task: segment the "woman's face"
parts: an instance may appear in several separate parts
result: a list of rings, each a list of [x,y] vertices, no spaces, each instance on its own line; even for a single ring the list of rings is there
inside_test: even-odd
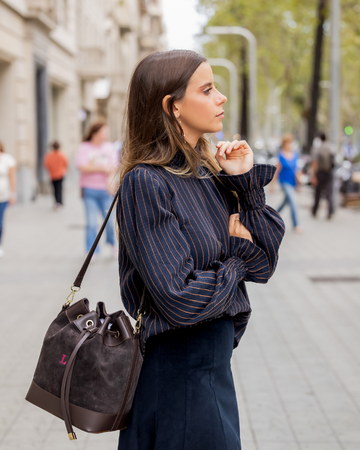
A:
[[[228,99],[215,88],[214,83],[212,70],[208,62],[204,61],[198,68],[192,76],[187,87],[184,98],[174,103],[174,115],[178,118],[184,131],[186,140],[195,147],[198,140],[204,133],[215,133],[221,130],[223,126],[222,121],[224,118],[223,106]]]
[[[104,142],[108,140],[108,127],[105,125],[104,125],[95,133],[94,133],[92,141],[93,140],[94,140],[99,143],[100,142]]]

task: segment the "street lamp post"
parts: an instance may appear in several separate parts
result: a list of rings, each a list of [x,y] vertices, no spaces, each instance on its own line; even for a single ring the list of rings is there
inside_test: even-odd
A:
[[[212,66],[220,66],[224,67],[229,70],[230,76],[230,131],[231,137],[237,134],[238,120],[238,115],[239,111],[238,104],[238,83],[237,70],[235,65],[231,61],[224,58],[210,58],[206,61]]]
[[[249,54],[250,78],[249,82],[250,88],[250,115],[249,140],[252,144],[257,128],[257,42],[255,37],[252,32],[245,28],[237,26],[226,26],[222,27],[215,26],[217,27],[207,27],[206,32],[210,34],[236,34],[245,37],[249,43]]]
[[[331,92],[330,100],[331,98],[331,137],[332,141],[336,147],[337,152],[339,149],[339,81],[340,59],[340,33],[339,29],[340,19],[340,0],[331,0]]]

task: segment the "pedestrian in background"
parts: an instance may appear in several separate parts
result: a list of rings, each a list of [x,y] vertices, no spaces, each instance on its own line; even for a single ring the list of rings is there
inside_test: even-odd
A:
[[[98,229],[97,219],[99,211],[105,218],[113,197],[110,192],[111,177],[115,175],[118,165],[118,160],[116,152],[112,143],[108,141],[108,128],[105,122],[96,122],[90,128],[86,136],[80,146],[76,156],[76,166],[80,171],[80,185],[84,202],[86,215],[86,249],[89,251],[96,237]],[[117,255],[117,248],[115,245],[115,239],[114,220],[109,220],[106,229],[106,242],[111,245],[113,254]],[[96,254],[100,250],[96,248]]]
[[[62,193],[63,189],[63,180],[66,174],[68,167],[68,160],[64,153],[61,151],[59,141],[54,141],[51,145],[51,151],[46,154],[44,160],[44,167],[48,170],[52,183],[53,187],[53,191],[55,202],[54,206],[55,210],[63,206],[63,197]]]
[[[11,155],[5,152],[3,144],[0,141],[0,257],[4,257],[4,251],[2,245],[2,241],[3,227],[5,211],[8,205],[14,205],[16,202],[16,163],[15,158]]]
[[[317,212],[322,192],[325,192],[328,205],[328,219],[331,219],[334,212],[333,195],[333,173],[335,158],[334,149],[331,143],[327,141],[325,133],[321,132],[319,135],[321,142],[319,146],[313,146],[311,153],[312,160],[311,167],[311,184],[315,187],[314,194],[314,204],[312,210],[313,217],[316,217]]]
[[[290,208],[294,232],[302,232],[300,225],[299,227],[298,209],[296,195],[296,190],[299,182],[298,178],[299,172],[298,164],[299,158],[297,153],[292,150],[293,136],[290,134],[285,134],[282,138],[282,143],[278,158],[277,170],[274,179],[278,179],[284,194],[283,201],[277,210],[280,213],[287,204]]]

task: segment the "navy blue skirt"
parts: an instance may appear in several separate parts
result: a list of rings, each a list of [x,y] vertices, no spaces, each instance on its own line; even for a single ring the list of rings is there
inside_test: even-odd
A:
[[[201,325],[168,331],[147,340],[145,357],[127,429],[120,431],[119,450],[241,450],[238,409],[230,363],[234,340],[234,328],[232,318],[227,316]]]

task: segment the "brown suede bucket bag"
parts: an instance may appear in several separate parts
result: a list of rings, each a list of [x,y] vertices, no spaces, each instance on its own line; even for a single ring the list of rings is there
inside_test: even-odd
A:
[[[66,302],[46,333],[41,352],[35,372],[26,400],[64,420],[70,440],[76,439],[73,426],[90,433],[99,433],[126,428],[126,421],[131,408],[143,361],[139,344],[139,334],[144,311],[146,290],[144,289],[136,323],[134,330],[127,315],[122,310],[108,315],[104,303],[99,302],[94,310],[90,310],[89,301],[85,298],[71,305],[75,292],[80,290],[81,284],[97,245],[108,221],[117,199],[116,195],[93,245],[72,287]]]

